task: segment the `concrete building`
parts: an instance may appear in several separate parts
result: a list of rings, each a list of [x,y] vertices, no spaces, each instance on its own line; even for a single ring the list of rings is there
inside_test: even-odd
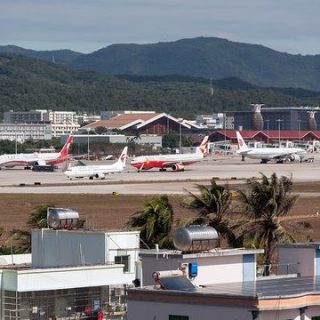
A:
[[[126,313],[125,293],[128,286],[132,285],[132,281],[136,278],[136,267],[139,244],[139,232],[108,232],[98,231],[41,229],[32,231],[32,253],[28,255],[20,255],[0,256],[0,282],[1,288],[0,307],[1,319],[93,319],[94,314],[101,310],[108,319],[122,319]]]
[[[0,123],[0,140],[5,140],[16,141],[22,143],[28,140],[51,140],[52,137],[51,124],[45,123],[34,123],[30,124],[26,123]]]
[[[78,122],[78,117],[76,113],[77,112],[67,111],[56,111],[48,110],[47,114],[44,115],[45,120],[50,121],[52,129],[52,134],[54,137],[58,137],[67,134],[72,134],[77,132],[80,127],[80,126]]]
[[[203,257],[204,253],[193,254],[192,259],[184,262],[198,264],[197,274],[193,278],[188,273],[178,277],[176,275],[163,272],[164,276],[162,281],[160,270],[158,281],[143,288],[130,289],[128,296],[128,319],[181,320],[215,319],[224,320],[320,320],[320,243],[300,243],[294,244],[279,245],[278,252],[278,263],[268,266],[270,276],[264,276],[264,272],[257,266],[257,272],[251,279],[244,277],[242,270],[251,270],[256,267],[254,257],[258,252],[244,252],[243,259],[238,260],[234,258],[242,252],[235,249],[230,257],[223,249],[211,251],[211,261],[207,260],[209,256]],[[166,270],[178,269],[181,265],[181,254],[177,253],[175,257],[158,252],[158,256],[146,264],[155,271],[168,265]],[[143,275],[147,271],[143,262]],[[172,263],[175,259],[176,263]]]
[[[253,105],[254,110],[244,111],[230,111],[226,112],[226,129],[237,130],[266,130],[264,131],[281,130],[317,130],[320,123],[320,118],[319,107],[304,106],[298,107],[266,107],[260,104]]]
[[[42,115],[42,113],[38,111],[31,111],[25,112],[21,111],[17,112],[10,111],[8,112],[4,112],[4,117],[3,119],[4,123],[39,123],[44,121]]]

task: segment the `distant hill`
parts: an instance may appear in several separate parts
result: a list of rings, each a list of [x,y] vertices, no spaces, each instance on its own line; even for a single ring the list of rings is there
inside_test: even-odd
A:
[[[308,56],[294,55],[275,51],[264,46],[232,42],[224,39],[199,37],[191,39],[184,39],[173,42],[167,42],[141,45],[135,44],[114,44],[90,54],[81,55],[71,62],[71,66],[80,69],[92,70],[117,75],[122,74],[154,76],[176,75],[218,79],[233,77],[238,78],[258,86],[271,87],[286,87],[301,88],[320,91],[320,55]]]
[[[70,64],[78,57],[83,54],[69,50],[60,50],[42,51],[38,51],[27,49],[12,45],[7,45],[9,46],[0,46],[0,53],[11,54],[21,55],[27,57],[44,60],[47,61],[65,65]]]
[[[129,75],[118,77],[110,76],[95,72],[74,70],[63,66],[36,59],[27,58],[17,55],[8,55],[0,55],[0,112],[12,110],[27,110],[39,108],[43,109],[68,110],[94,112],[101,110],[154,110],[158,112],[167,112],[177,116],[192,119],[198,114],[206,114],[226,110],[247,110],[250,103],[264,103],[269,106],[302,105],[314,105],[319,103],[320,93],[301,89],[285,89],[261,88],[236,78],[232,78],[212,81],[212,95],[209,79],[195,78],[185,76],[143,77]]]
[[[224,39],[211,37],[199,37],[190,39],[184,39],[172,42],[166,42],[140,45],[136,44],[117,44],[111,45],[89,54],[83,54],[69,50],[41,51],[29,50],[14,46],[0,46],[0,53],[11,53],[44,60],[61,64],[78,69],[95,71],[112,75],[155,76],[168,76],[200,78],[218,80],[228,78],[236,78],[260,87],[297,88],[320,91],[320,55],[310,55],[304,56],[278,52],[264,46],[232,42]]]

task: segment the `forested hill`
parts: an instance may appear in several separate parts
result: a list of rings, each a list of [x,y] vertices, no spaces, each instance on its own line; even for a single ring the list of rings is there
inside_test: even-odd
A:
[[[135,44],[115,44],[89,54],[79,56],[71,62],[71,66],[82,69],[94,70],[111,74],[153,75],[152,76],[176,75],[220,79],[231,77],[235,77],[259,86],[270,87],[268,86],[302,88],[320,91],[320,55],[309,56],[293,55],[285,53],[281,53],[260,45],[255,45],[232,42],[224,39],[199,37],[200,38],[186,39],[171,42],[139,45]]]
[[[27,49],[12,45],[9,45],[5,46],[0,46],[0,53],[9,54],[14,54],[32,58],[39,59],[60,64],[66,65],[71,64],[72,61],[81,55],[81,53],[76,52],[69,50],[59,50],[43,51],[39,51]]]
[[[43,109],[68,110],[94,112],[101,110],[151,110],[168,112],[176,116],[192,118],[197,114],[208,113],[225,110],[247,110],[250,103],[262,103],[275,106],[311,104],[318,104],[320,97],[319,93],[305,90],[285,89],[263,89],[234,78],[211,82],[214,88],[212,96],[208,79],[182,77],[178,76],[156,77],[136,77],[130,76],[118,78],[98,73],[86,71],[78,71],[41,60],[26,58],[15,55],[0,55],[0,112],[11,110],[27,110],[39,108]]]
[[[0,52],[17,54],[70,66],[72,68],[102,72],[106,74],[117,75],[127,74],[141,76],[157,76],[178,75],[184,77],[198,77],[208,79],[238,78],[242,80],[258,86],[269,87],[304,88],[304,89],[320,91],[320,55],[309,55],[305,56],[282,53],[260,45],[238,43],[219,38],[198,37],[200,38],[184,39],[173,42],[166,42],[151,44],[114,44],[89,54],[83,54],[69,50],[41,51],[29,50],[14,46],[0,46]]]

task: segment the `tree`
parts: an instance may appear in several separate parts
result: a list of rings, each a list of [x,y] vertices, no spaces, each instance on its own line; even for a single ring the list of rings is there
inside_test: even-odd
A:
[[[140,236],[143,241],[150,247],[155,246],[155,244],[159,244],[163,248],[173,248],[172,235],[173,218],[174,216],[173,209],[170,203],[167,195],[162,195],[158,196],[155,196],[146,202],[142,210],[135,213],[131,216],[127,224],[129,228],[137,229],[141,231]]]
[[[216,183],[215,179],[212,179],[210,187],[203,185],[197,184],[196,187],[200,194],[196,194],[188,191],[189,197],[184,200],[184,205],[190,208],[196,209],[199,212],[196,218],[188,223],[191,224],[208,225],[215,228],[224,238],[226,238],[229,244],[235,247],[239,245],[238,241],[235,234],[232,229],[230,222],[231,220],[230,213],[230,209],[232,198],[228,185],[223,186]]]
[[[284,176],[278,178],[275,172],[271,175],[270,179],[265,175],[261,173],[261,181],[254,179],[248,180],[248,192],[239,192],[239,199],[242,204],[243,214],[249,218],[249,222],[245,226],[245,233],[244,237],[253,242],[256,247],[261,247],[265,248],[264,263],[267,266],[271,265],[272,257],[275,244],[281,242],[294,242],[294,236],[285,227],[283,223],[288,213],[296,201],[298,196],[294,195],[290,195],[292,188],[292,180]],[[269,274],[269,268],[267,268],[265,273]]]
[[[36,207],[31,211],[30,216],[27,222],[28,229],[33,229],[31,228],[39,229],[47,227],[47,211],[48,207],[55,207],[50,205],[41,205]],[[9,240],[14,242],[18,247],[16,251],[19,252],[31,252],[31,232],[28,230],[14,229],[10,232],[10,236]]]

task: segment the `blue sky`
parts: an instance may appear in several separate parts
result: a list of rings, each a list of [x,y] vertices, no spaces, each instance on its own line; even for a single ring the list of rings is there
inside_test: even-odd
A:
[[[225,38],[234,41],[248,43],[261,44],[279,51],[297,54],[320,54],[320,0],[314,0],[162,0],[34,0],[1,0],[0,13],[0,45],[12,44],[36,50],[67,49],[83,52],[90,52],[115,43],[149,43],[169,41],[200,36],[209,36]]]

